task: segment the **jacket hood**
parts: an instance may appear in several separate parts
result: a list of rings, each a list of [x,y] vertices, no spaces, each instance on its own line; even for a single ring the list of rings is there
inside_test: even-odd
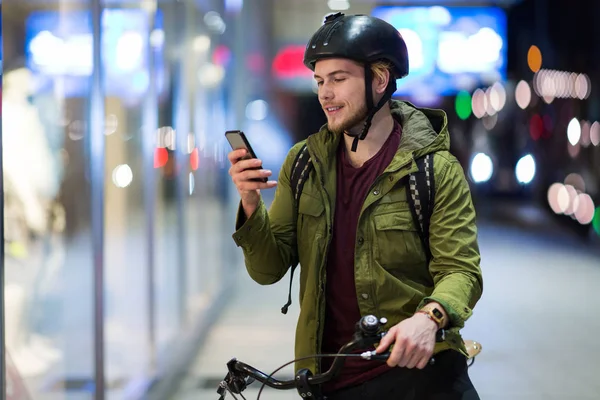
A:
[[[392,115],[402,126],[402,139],[399,147],[403,150],[413,151],[416,157],[429,153],[445,150],[450,151],[450,138],[448,130],[447,114],[442,110],[437,109],[419,108],[408,102],[400,101],[392,101],[391,108]]]

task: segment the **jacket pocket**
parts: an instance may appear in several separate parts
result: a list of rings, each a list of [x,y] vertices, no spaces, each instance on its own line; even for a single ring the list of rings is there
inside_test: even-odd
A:
[[[316,299],[318,279],[317,269],[324,245],[325,207],[321,200],[315,197],[303,193],[300,199],[298,210],[297,241],[299,260],[301,265],[300,274],[300,303],[303,304],[305,295]]]
[[[415,266],[425,267],[425,255],[423,251],[418,232],[414,224],[410,210],[402,210],[373,216],[375,228],[376,260],[385,268],[389,270],[410,270],[416,273]]]

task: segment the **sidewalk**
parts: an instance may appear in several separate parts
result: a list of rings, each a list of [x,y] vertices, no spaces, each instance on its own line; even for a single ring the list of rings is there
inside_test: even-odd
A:
[[[241,269],[238,277],[237,288],[221,317],[215,324],[199,354],[197,361],[189,371],[178,393],[173,396],[171,400],[215,400],[220,397],[216,392],[218,384],[225,376],[227,372],[226,363],[234,357],[268,374],[286,362],[293,360],[294,338],[295,327],[298,316],[298,302],[297,298],[298,284],[296,273],[292,296],[293,303],[286,316],[279,311],[287,299],[287,292],[289,285],[289,273],[278,284],[267,286],[260,286],[249,278],[245,270]],[[295,400],[299,397],[295,391],[276,391],[266,387],[261,395],[261,400]],[[243,394],[248,399],[256,399],[260,385],[255,381]],[[276,374],[282,379],[289,379],[293,374],[293,364]],[[230,394],[225,399],[234,399]]]

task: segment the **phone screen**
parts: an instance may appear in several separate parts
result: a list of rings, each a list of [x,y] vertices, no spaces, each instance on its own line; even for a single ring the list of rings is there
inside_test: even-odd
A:
[[[246,149],[249,153],[243,158],[247,159],[252,158],[257,158],[245,135],[242,131],[227,131],[225,134],[227,139],[231,146],[233,150]]]
[[[248,153],[241,159],[248,159],[257,158],[257,157],[245,135],[242,131],[226,131],[225,135],[233,150],[246,149]],[[267,182],[267,178],[252,179],[256,181]],[[262,169],[262,166],[253,168],[254,169]]]

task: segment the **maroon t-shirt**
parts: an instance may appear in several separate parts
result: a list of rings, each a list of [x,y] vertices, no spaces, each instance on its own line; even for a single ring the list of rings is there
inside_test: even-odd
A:
[[[361,317],[358,305],[354,276],[354,262],[356,235],[360,212],[369,191],[376,178],[385,170],[392,160],[399,146],[401,135],[401,125],[395,123],[392,133],[378,153],[357,169],[349,163],[343,139],[340,143],[337,156],[337,191],[332,241],[328,257],[326,295],[326,311],[322,353],[337,353],[342,346],[351,340],[357,322]],[[368,361],[357,358],[347,358],[338,378],[324,385],[323,390],[328,393],[343,387],[362,383],[388,370],[387,365],[381,361]],[[322,371],[328,370],[334,358],[323,358],[322,363]]]

